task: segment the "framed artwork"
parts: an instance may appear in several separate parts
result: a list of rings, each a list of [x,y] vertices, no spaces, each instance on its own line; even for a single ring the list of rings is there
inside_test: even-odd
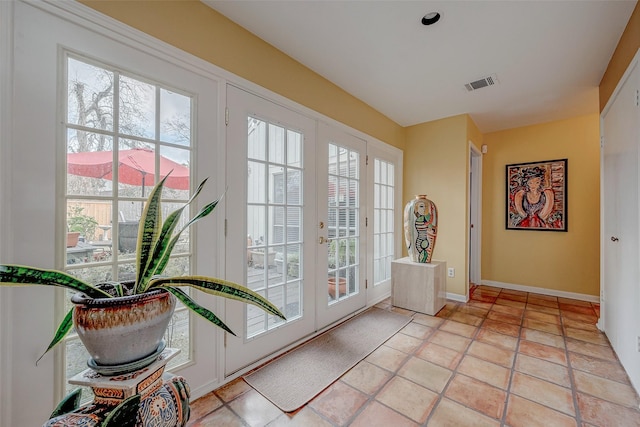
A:
[[[507,189],[506,212],[506,229],[517,230],[558,231],[567,231],[567,159],[552,160],[506,165],[506,183]]]

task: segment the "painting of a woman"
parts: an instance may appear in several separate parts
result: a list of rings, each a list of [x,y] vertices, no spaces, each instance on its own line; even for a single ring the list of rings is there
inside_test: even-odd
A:
[[[507,181],[508,185],[507,204],[507,229],[513,229],[562,231],[566,231],[566,173],[567,159],[553,161],[507,165]]]
[[[543,188],[543,181],[545,173],[544,169],[537,167],[524,169],[523,174],[524,187],[519,190],[515,193],[514,202],[517,211],[521,218],[518,222],[516,226],[525,227],[548,227],[547,221],[553,209],[554,195],[552,188]]]

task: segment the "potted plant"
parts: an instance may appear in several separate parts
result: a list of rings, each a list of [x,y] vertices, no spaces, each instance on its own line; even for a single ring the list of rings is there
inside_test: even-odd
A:
[[[0,285],[39,285],[63,287],[78,292],[71,297],[74,306],[63,319],[45,353],[58,344],[73,326],[91,356],[89,362],[99,366],[123,366],[122,373],[139,369],[155,361],[154,356],[161,351],[162,337],[175,308],[176,299],[180,300],[185,306],[225,331],[235,335],[214,313],[198,304],[179,287],[187,286],[206,293],[236,300],[255,305],[269,313],[285,319],[284,315],[265,298],[243,286],[232,282],[212,277],[196,276],[167,277],[162,275],[181,233],[194,223],[212,213],[220,199],[206,205],[180,229],[176,229],[182,212],[202,190],[206,179],[200,185],[186,204],[169,215],[163,223],[160,206],[165,176],[154,188],[147,199],[138,230],[138,238],[136,254],[136,279],[131,281],[96,284],[87,283],[61,271],[6,264],[0,264]]]
[[[95,232],[98,225],[96,219],[83,213],[84,208],[79,206],[71,206],[67,222],[69,233],[77,233],[85,238],[85,240],[93,240],[95,236]]]
[[[353,268],[344,269],[348,265],[353,265],[355,262],[355,241],[349,240],[349,255],[347,261],[347,240],[343,239],[331,239],[328,249],[328,268],[331,270],[328,279],[328,287],[329,295],[335,298],[346,295],[347,287],[347,274],[351,282],[355,281],[354,272]],[[338,294],[335,292],[338,287]]]

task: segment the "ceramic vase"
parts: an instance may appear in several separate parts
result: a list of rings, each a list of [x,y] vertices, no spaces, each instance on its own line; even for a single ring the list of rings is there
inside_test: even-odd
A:
[[[91,298],[81,293],[74,294],[71,299],[73,306],[73,324],[80,339],[91,357],[87,365],[99,372],[114,375],[134,371],[152,363],[164,347],[163,337],[176,306],[176,298],[163,288],[142,294],[111,298]]]
[[[437,209],[435,204],[424,195],[417,195],[414,199],[408,202],[405,207],[404,214],[404,226],[405,240],[409,257],[413,262],[426,263],[430,263],[435,246],[437,234]]]

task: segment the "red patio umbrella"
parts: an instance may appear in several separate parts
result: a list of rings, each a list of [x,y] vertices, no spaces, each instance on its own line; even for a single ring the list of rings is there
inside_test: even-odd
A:
[[[155,151],[143,148],[126,149],[118,152],[118,179],[120,183],[141,186],[144,195],[144,185],[154,185],[156,181],[155,170]],[[67,167],[68,173],[75,175],[113,180],[113,151],[108,151],[69,153],[67,157]],[[165,182],[165,186],[174,189],[189,190],[189,168],[160,155],[159,173],[162,178],[171,172],[170,176]]]

